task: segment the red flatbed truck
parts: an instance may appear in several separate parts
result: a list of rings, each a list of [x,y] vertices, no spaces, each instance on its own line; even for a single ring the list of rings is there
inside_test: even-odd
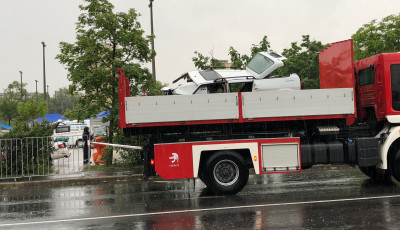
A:
[[[250,167],[257,174],[288,173],[298,173],[317,164],[343,164],[358,165],[362,172],[374,179],[387,179],[391,175],[400,182],[400,88],[400,54],[396,53],[376,55],[358,62],[353,63],[353,44],[351,39],[331,45],[319,53],[320,67],[320,89],[224,93],[195,95],[178,95],[135,97],[129,97],[129,79],[124,76],[124,71],[119,69],[120,118],[119,125],[126,136],[147,134],[150,138],[144,145],[144,176],[151,176],[157,173],[165,179],[192,178],[200,178],[215,194],[234,194],[240,191],[247,183]]]

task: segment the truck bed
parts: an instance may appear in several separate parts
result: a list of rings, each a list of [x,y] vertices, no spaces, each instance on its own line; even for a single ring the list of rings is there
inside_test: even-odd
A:
[[[319,53],[320,69],[320,81],[321,89],[269,91],[189,95],[181,95],[129,97],[129,79],[124,76],[124,71],[119,69],[120,118],[119,123],[120,128],[153,127],[170,127],[186,125],[209,125],[216,124],[284,121],[322,119],[345,119],[347,125],[352,124],[357,117],[354,88],[353,40],[347,40],[332,44]]]
[[[353,92],[353,88],[337,88],[335,89],[297,90],[289,91],[273,91],[257,92],[235,93],[226,93],[202,95],[182,95],[160,96],[132,97],[125,97],[125,115],[126,123],[135,126],[140,126],[144,124],[147,126],[153,125],[158,126],[176,122],[181,123],[198,121],[228,122],[249,122],[265,118],[281,120],[285,117],[285,120],[297,119],[310,116],[317,119],[323,119],[327,116],[337,115],[341,117],[355,114]]]

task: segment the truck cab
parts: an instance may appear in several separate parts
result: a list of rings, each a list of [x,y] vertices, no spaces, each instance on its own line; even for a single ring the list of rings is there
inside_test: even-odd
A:
[[[301,88],[300,79],[297,74],[292,74],[288,76],[277,76],[279,75],[270,76],[271,73],[278,68],[284,66],[283,62],[286,58],[273,52],[260,52],[252,58],[245,70],[219,69],[192,71],[184,74],[173,82],[173,84],[178,83],[178,87],[165,87],[162,89],[166,95],[181,95],[204,94],[220,93],[241,92],[269,91],[284,90],[298,90]]]
[[[363,59],[355,63],[357,81],[359,104],[359,114],[360,120],[364,121],[374,119],[378,122],[387,120],[391,123],[400,123],[400,53],[383,53]]]

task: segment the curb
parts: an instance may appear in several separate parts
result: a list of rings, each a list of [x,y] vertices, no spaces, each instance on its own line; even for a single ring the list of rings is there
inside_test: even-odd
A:
[[[78,186],[89,185],[104,183],[117,182],[117,183],[121,182],[132,181],[139,181],[143,180],[143,174],[133,174],[131,175],[104,176],[88,177],[71,178],[53,179],[41,180],[29,181],[7,182],[0,182],[0,190],[14,189],[23,188],[50,187]]]

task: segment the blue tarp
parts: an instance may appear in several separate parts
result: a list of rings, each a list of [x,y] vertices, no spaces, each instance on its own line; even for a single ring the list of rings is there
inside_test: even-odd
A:
[[[62,115],[57,113],[58,114],[45,114],[45,120],[49,121],[51,123],[56,122],[60,120],[65,121],[69,119],[65,119]],[[101,118],[108,117],[110,113],[109,111],[103,111],[96,115],[97,118]],[[42,123],[42,118],[38,118],[33,121],[35,121],[39,123]],[[29,124],[33,123],[31,122],[27,123]]]
[[[45,120],[49,121],[50,123],[57,122],[59,120],[64,120],[63,116],[61,114],[55,113],[57,114],[45,114]],[[40,123],[42,122],[42,118],[38,118],[34,120],[38,122]]]
[[[2,127],[9,130],[14,129],[10,126],[2,123],[0,123],[0,127]]]
[[[105,118],[109,116],[110,114],[110,112],[108,111],[103,111],[99,113],[96,115],[96,118]]]

